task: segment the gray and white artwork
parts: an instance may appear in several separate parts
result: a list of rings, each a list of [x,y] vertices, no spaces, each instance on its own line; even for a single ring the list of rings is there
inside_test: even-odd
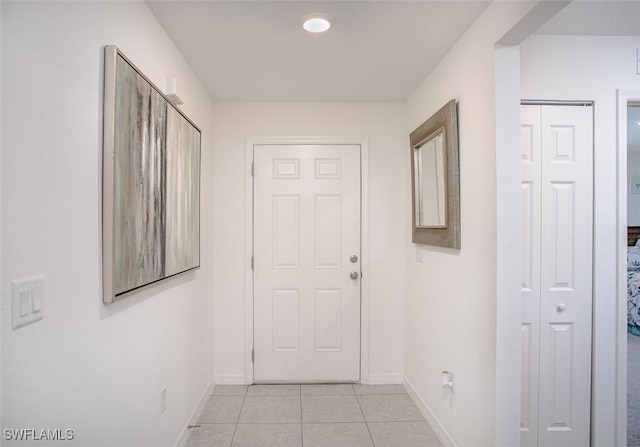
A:
[[[113,264],[113,294],[117,296],[167,277],[199,266],[199,195],[200,173],[200,132],[165,100],[128,62],[118,55],[116,65],[114,129]]]
[[[200,161],[200,133],[176,111],[170,107],[167,113],[167,143],[166,219],[165,274],[169,276],[199,265],[199,183]]]

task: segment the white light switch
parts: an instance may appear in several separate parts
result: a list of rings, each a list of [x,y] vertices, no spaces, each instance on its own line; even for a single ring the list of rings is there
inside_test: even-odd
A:
[[[25,317],[31,313],[31,293],[29,289],[24,289],[19,291],[19,295],[20,304],[19,302],[20,312],[20,317]]]
[[[42,310],[42,297],[41,288],[39,287],[34,287],[31,292],[32,296],[32,309],[35,313]]]
[[[422,263],[424,262],[423,257],[423,248],[425,248],[421,245],[417,245],[416,248],[416,261]]]
[[[43,277],[35,277],[26,279],[18,280],[12,282],[12,328],[16,329],[43,318]]]

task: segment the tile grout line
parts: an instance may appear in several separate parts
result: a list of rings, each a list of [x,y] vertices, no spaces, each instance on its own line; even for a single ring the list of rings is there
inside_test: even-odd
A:
[[[243,398],[242,404],[240,408],[240,411],[238,415],[234,429],[233,435],[231,441],[231,443],[229,447],[232,447],[234,442],[238,427],[241,414],[246,400],[246,395],[247,397],[249,387],[247,386],[244,393]]]
[[[360,402],[359,400],[359,396],[352,384],[352,386],[354,389],[354,394],[355,392],[357,402],[363,417],[364,422],[370,437],[372,444],[373,447],[375,447],[375,442],[371,433],[368,422],[365,415]]]
[[[299,393],[300,399],[300,423],[301,443],[301,447],[304,447],[304,436],[303,419],[302,398],[302,384],[299,385],[300,389],[300,395]]]

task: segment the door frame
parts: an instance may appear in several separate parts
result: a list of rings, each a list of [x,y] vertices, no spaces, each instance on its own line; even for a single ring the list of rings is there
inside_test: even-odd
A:
[[[361,149],[360,161],[361,173],[361,268],[360,347],[360,383],[369,384],[369,331],[370,309],[370,276],[369,272],[370,246],[370,226],[369,207],[370,203],[369,176],[369,141],[367,137],[287,136],[274,136],[272,137],[247,137],[245,143],[245,198],[244,281],[245,348],[244,357],[245,365],[244,384],[249,385],[254,383],[254,371],[252,355],[254,344],[254,312],[253,275],[252,260],[254,248],[253,239],[253,183],[252,166],[254,159],[254,147],[260,145],[360,145]]]
[[[616,446],[623,447],[627,445],[627,293],[626,275],[627,269],[627,191],[628,187],[627,160],[627,107],[629,102],[640,101],[640,89],[636,88],[630,89],[617,89],[617,245],[617,259],[616,272],[617,276],[616,343],[616,413],[615,417],[616,429]]]

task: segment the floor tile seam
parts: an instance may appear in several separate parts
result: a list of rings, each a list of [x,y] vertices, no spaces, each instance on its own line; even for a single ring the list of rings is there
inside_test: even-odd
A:
[[[250,396],[246,396],[249,397],[301,397],[296,394],[253,394]]]
[[[288,425],[302,425],[298,422],[240,422],[236,425]]]
[[[386,419],[384,420],[375,420],[367,421],[367,423],[394,423],[415,422],[426,422],[426,420],[424,419],[405,419],[397,420],[399,419],[392,420]]]
[[[302,395],[303,397],[302,390],[303,388],[301,384],[300,387],[300,439],[301,447],[304,447],[304,437],[303,416],[303,405],[302,400],[303,402]]]
[[[302,424],[340,424],[342,423],[347,424],[352,423],[350,424],[357,423],[365,423],[364,417],[362,420],[352,420],[344,421],[346,420],[338,421],[303,421]]]
[[[356,392],[356,399],[361,412],[368,432],[372,443],[372,446],[375,447],[375,442],[373,438],[373,436],[369,428],[367,419],[362,408],[359,398],[358,394]],[[354,390],[355,392],[355,388],[354,386]]]
[[[366,424],[366,421],[349,422],[349,421],[329,422],[324,421],[326,422],[304,422],[301,424],[306,425],[320,425],[339,424]]]
[[[247,395],[248,391],[248,387],[247,387],[243,396],[243,398],[242,403],[240,407],[240,411],[238,413],[237,419],[235,425],[234,430],[231,441],[229,447],[232,447],[234,442],[238,427],[240,418],[243,410]]]
[[[354,393],[304,393],[300,396],[310,397],[317,396],[351,396],[356,394]]]
[[[408,397],[409,393],[356,393],[357,396],[403,396],[407,395]]]
[[[213,422],[199,421],[198,420],[197,425],[236,425],[236,423],[232,422]]]

